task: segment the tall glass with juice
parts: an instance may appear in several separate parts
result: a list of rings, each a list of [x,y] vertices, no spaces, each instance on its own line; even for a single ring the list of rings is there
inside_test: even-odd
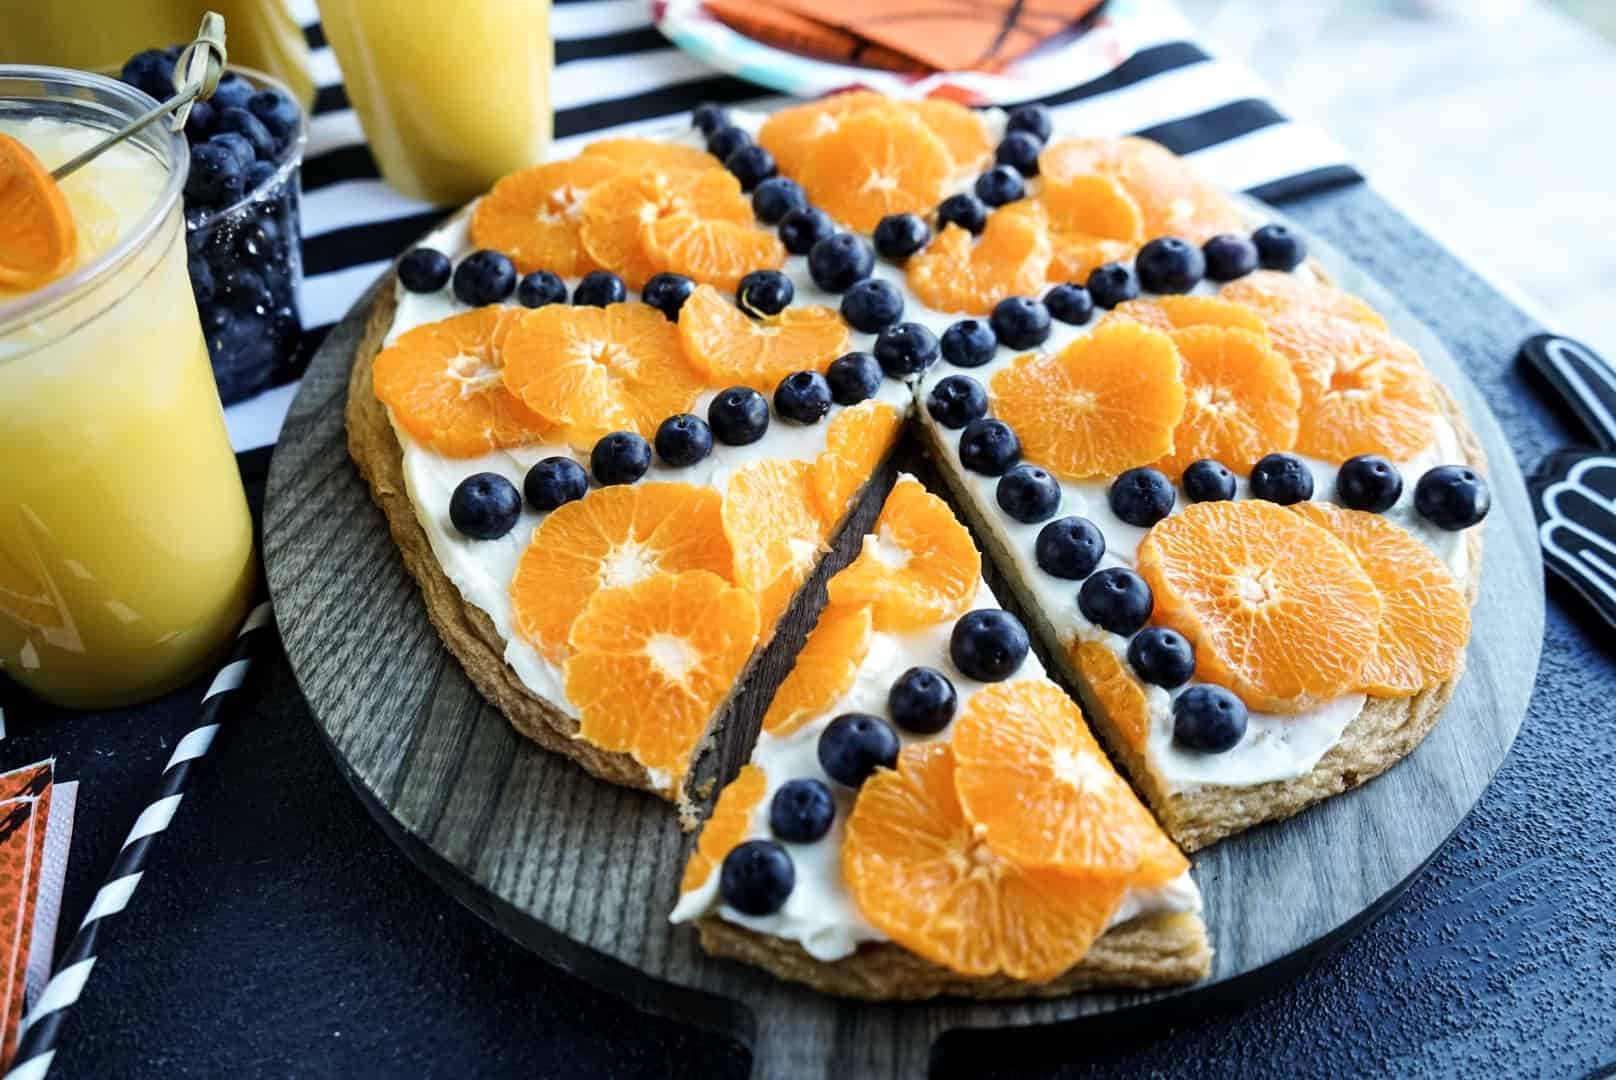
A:
[[[13,225],[0,231],[0,377],[0,669],[46,700],[77,707],[113,706],[152,697],[195,677],[220,657],[245,611],[255,579],[250,518],[212,377],[188,277],[180,195],[189,161],[184,141],[159,122],[90,162],[59,184],[77,236],[62,242],[62,269],[50,280],[32,281],[14,272],[25,241]],[[49,68],[0,67],[0,131],[31,151],[37,171],[61,164],[150,106],[139,92],[100,76]],[[19,190],[0,175],[0,203]],[[11,176],[29,159],[12,148]]]
[[[87,70],[114,68],[139,51],[190,42],[205,11],[216,11],[226,19],[229,61],[267,72],[289,86],[306,107],[313,101],[314,87],[308,68],[308,46],[301,30],[282,0],[0,0],[0,64],[48,65]]]
[[[459,0],[446,8],[410,0],[320,0],[321,24],[342,69],[345,86],[385,180],[407,195],[439,204],[461,203],[481,193],[504,174],[542,159],[552,133],[549,80],[554,52],[548,26],[549,0]]]

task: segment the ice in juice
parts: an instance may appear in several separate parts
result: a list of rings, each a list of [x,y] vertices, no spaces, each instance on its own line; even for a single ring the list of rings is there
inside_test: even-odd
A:
[[[445,7],[408,0],[320,0],[322,26],[342,69],[345,86],[385,180],[405,194],[439,204],[460,203],[482,193],[504,174],[542,159],[552,133],[549,80],[553,51],[548,25],[549,0],[466,0]]]
[[[184,169],[183,145],[168,145],[166,162],[148,145],[127,141],[61,182],[79,232],[77,260],[67,276],[27,295],[0,292],[0,669],[47,700],[78,707],[111,706],[149,698],[191,679],[218,659],[244,613],[255,581],[251,522],[212,377],[187,274],[181,209],[170,171]],[[62,115],[27,115],[29,103],[6,99],[6,69],[0,68],[0,131],[21,141],[50,169],[104,135],[104,130]]]

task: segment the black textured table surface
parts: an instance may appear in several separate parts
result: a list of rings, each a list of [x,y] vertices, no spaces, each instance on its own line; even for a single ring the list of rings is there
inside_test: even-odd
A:
[[[105,936],[102,953],[55,1064],[56,1076],[383,1075],[571,1075],[744,1077],[748,1055],[730,1040],[652,1016],[525,953],[443,895],[394,848],[362,808],[323,749],[283,655],[259,664],[249,685],[250,705],[227,723],[126,914]],[[1077,1045],[1057,1029],[1028,1036],[951,1035],[939,1043],[934,1072],[1024,1076],[1098,1073],[1323,1076],[1387,1073],[1583,1076],[1616,1061],[1616,662],[1601,646],[1608,632],[1551,580],[1543,661],[1529,712],[1513,750],[1484,798],[1430,866],[1388,913],[1319,964],[1253,999],[1162,1028],[1117,1029],[1104,1045]],[[1285,205],[1285,210],[1376,274],[1439,332],[1489,400],[1527,472],[1550,450],[1577,437],[1524,383],[1512,360],[1521,340],[1542,328],[1360,185]],[[55,753],[60,777],[83,781],[63,915],[64,945],[178,737],[187,729],[200,686],[134,711],[55,715],[0,684],[7,729],[0,760],[6,768]],[[1252,896],[1251,903],[1283,906],[1284,896]],[[251,475],[250,494],[261,499],[262,475]]]

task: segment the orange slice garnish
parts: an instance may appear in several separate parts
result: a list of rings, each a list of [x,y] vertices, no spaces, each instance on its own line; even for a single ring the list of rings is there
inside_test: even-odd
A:
[[[770,395],[784,377],[801,370],[823,371],[847,349],[849,334],[847,326],[835,309],[819,305],[793,305],[774,315],[752,319],[713,286],[699,285],[680,309],[677,328],[689,363],[715,388],[744,384]]]
[[[29,148],[11,136],[0,133],[0,289],[22,292],[40,288],[69,271],[76,254],[76,228],[72,211],[59,186]]]
[[[818,621],[805,640],[791,671],[781,683],[764,717],[763,729],[776,737],[785,737],[826,711],[851,688],[870,648],[873,632],[872,614],[868,606],[849,607],[832,605],[822,610]]]
[[[828,588],[830,603],[845,606],[872,605],[877,631],[923,628],[964,614],[972,605],[980,588],[981,558],[972,538],[945,501],[928,491],[915,478],[904,476],[893,486],[872,533],[865,537],[860,555],[830,580]]]

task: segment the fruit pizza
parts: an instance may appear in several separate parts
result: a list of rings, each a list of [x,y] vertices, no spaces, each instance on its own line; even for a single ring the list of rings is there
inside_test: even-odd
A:
[[[1184,851],[1367,781],[1416,746],[1460,677],[1488,497],[1477,442],[1447,394],[1370,306],[1332,286],[1291,229],[1262,222],[1153,142],[1059,134],[1041,106],[987,112],[853,91],[762,117],[698,108],[690,129],[657,138],[611,138],[509,176],[399,261],[397,286],[375,306],[348,395],[349,441],[447,647],[520,732],[607,780],[656,792],[696,819],[688,778],[752,665],[908,425],[935,460],[957,507],[900,478],[856,561],[831,579],[828,604],[770,705],[749,766],[723,791],[691,858],[675,918],[696,922],[708,947],[835,992],[872,997],[1049,993],[1086,986],[1177,983],[1204,975],[1210,956]],[[981,581],[981,551],[1001,570],[1019,615],[1004,612]]]

